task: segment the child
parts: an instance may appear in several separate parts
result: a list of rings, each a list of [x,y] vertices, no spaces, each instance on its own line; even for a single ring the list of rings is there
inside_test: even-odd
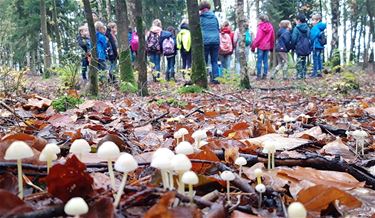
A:
[[[87,25],[82,25],[84,26],[79,27],[79,34],[77,38],[78,43],[84,52],[82,55],[82,61],[81,59],[82,69],[82,78],[83,80],[87,80],[87,72],[89,64],[89,58],[91,55],[90,51],[91,49],[91,44],[89,36],[89,33]]]
[[[157,75],[152,77],[155,83],[160,76],[160,69],[161,49],[160,37],[162,30],[162,24],[160,20],[159,19],[155,19],[152,23],[152,28],[151,26],[150,30],[147,35],[146,46],[147,53],[150,58],[150,60],[154,65],[153,70],[157,71]]]
[[[166,31],[162,31],[161,38],[162,47],[162,51],[163,55],[167,58],[167,64],[166,79],[168,82],[171,78],[175,81],[175,58],[177,49],[176,42],[175,44],[176,40],[175,30],[173,27],[169,26]]]
[[[109,45],[108,54],[108,58],[110,62],[109,77],[109,78],[111,82],[115,82],[115,77],[114,73],[116,69],[117,65],[118,54],[117,45],[117,37],[116,39],[117,31],[117,27],[116,23],[112,22],[111,21],[108,25],[107,31],[106,32],[106,36],[108,39]]]
[[[106,28],[102,22],[98,21],[96,22],[95,23],[96,34],[97,42],[97,51],[98,65],[98,69],[102,71],[106,70],[106,66],[105,62],[107,58],[107,51],[108,45],[107,40],[105,35],[106,29]]]
[[[325,28],[326,30],[326,24],[321,21],[321,17],[322,18],[320,14],[314,14],[312,17],[312,24],[313,26],[311,30],[310,39],[312,43],[313,53],[313,72],[311,76],[312,77],[322,77],[322,73],[323,65],[322,55],[324,50],[324,46],[326,43],[326,39],[324,33]]]
[[[299,14],[296,18],[296,22],[297,24],[293,31],[292,36],[292,45],[293,45],[295,49],[295,53],[297,54],[297,62],[296,66],[297,72],[297,79],[305,79],[306,77],[306,60],[310,53],[311,53],[310,32],[309,28],[306,22],[306,18],[304,14]]]
[[[220,33],[220,41],[219,58],[222,65],[223,71],[224,71],[228,72],[230,68],[231,58],[232,53],[233,55],[234,45],[234,34],[231,29],[230,25],[228,21],[224,21],[221,28]]]
[[[252,52],[255,52],[256,47],[257,49],[257,62],[256,66],[257,70],[257,80],[264,79],[266,79],[268,71],[268,55],[269,51],[273,49],[274,45],[274,30],[272,25],[269,21],[269,17],[263,14],[259,16],[260,24],[259,22],[258,27],[256,37],[252,44],[251,48]],[[261,71],[261,69],[262,71],[262,63],[264,68],[263,72],[263,76]]]
[[[181,25],[180,28],[181,29],[177,36],[177,49],[181,50],[180,51],[181,56],[182,60],[182,69],[186,70],[187,69],[191,68],[191,36],[187,20],[184,20]],[[183,79],[185,74],[183,71]]]
[[[290,32],[291,24],[289,20],[282,20],[279,25],[280,28],[277,34],[276,50],[277,54],[277,65],[274,69],[272,74],[271,75],[271,79],[274,79],[277,72],[281,69],[283,70],[283,79],[286,80],[288,76],[288,53],[290,48],[291,36]]]

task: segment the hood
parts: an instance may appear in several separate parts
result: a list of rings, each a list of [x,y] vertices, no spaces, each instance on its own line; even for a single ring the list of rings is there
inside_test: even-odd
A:
[[[297,25],[296,28],[302,33],[307,33],[309,29],[308,25],[306,24],[308,23],[301,23]]]
[[[258,24],[258,28],[264,32],[267,33],[271,31],[273,27],[271,23],[269,22],[262,22]]]
[[[189,30],[189,28],[188,24],[184,23],[183,24],[182,23],[180,27],[181,29],[185,29]]]
[[[161,36],[167,38],[174,36],[173,35],[171,32],[167,31],[162,31]]]
[[[230,34],[231,32],[231,28],[229,27],[224,27],[221,29],[221,33],[225,33]]]
[[[211,11],[206,11],[208,12],[204,12],[200,14],[201,17],[210,18],[216,18],[215,14]]]
[[[163,29],[157,26],[152,26],[150,29],[150,31],[156,33],[160,34],[162,30]]]
[[[277,35],[278,35],[279,38],[283,33],[284,33],[289,30],[285,29],[287,28],[280,28]]]
[[[317,28],[321,31],[324,31],[326,28],[326,24],[322,22],[320,22],[316,24]]]

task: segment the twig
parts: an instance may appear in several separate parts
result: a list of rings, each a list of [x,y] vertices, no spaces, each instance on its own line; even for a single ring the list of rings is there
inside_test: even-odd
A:
[[[24,121],[25,120],[21,117],[4,102],[2,101],[0,101],[0,106],[1,106],[10,112],[16,117],[20,120],[25,124],[30,127],[36,129],[35,127],[31,125]]]
[[[157,117],[147,121],[142,124],[134,126],[134,128],[142,127],[148,125],[150,123],[156,122],[157,121],[161,119],[170,113],[168,112],[165,113]]]
[[[201,110],[204,106],[201,106],[195,109],[191,112],[190,112],[184,116],[186,117],[184,118],[187,118],[197,112],[201,113],[205,113]]]

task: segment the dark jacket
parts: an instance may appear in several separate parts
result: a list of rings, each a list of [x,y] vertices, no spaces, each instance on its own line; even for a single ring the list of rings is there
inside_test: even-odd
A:
[[[320,22],[313,26],[310,33],[310,38],[313,48],[322,49],[324,49],[324,45],[321,45],[321,44],[318,39],[321,32],[325,30],[326,28],[326,24],[321,22]]]
[[[309,35],[309,28],[307,24],[305,23],[301,23],[299,24],[293,29],[292,38],[292,43],[294,46],[295,47],[298,42],[298,39],[299,41],[301,35],[304,34],[304,35],[307,34],[307,38],[311,37]]]
[[[106,35],[106,36],[108,40],[108,59],[111,61],[116,60],[118,58],[117,41],[111,33],[111,32],[110,28],[107,28]]]
[[[212,11],[209,11],[201,13],[200,17],[200,21],[203,37],[203,41],[204,45],[218,45],[220,44],[219,31],[219,25],[218,20],[214,13]]]
[[[77,36],[77,41],[79,45],[83,50],[85,53],[85,54],[90,52],[91,50],[91,43],[90,38],[83,37],[80,35]]]
[[[280,28],[277,34],[277,39],[276,46],[275,48],[276,52],[288,52],[290,48],[289,43],[290,45],[291,35],[290,31],[285,28]]]
[[[171,37],[172,37],[172,40],[173,38],[175,44],[174,45],[175,49],[173,50],[175,51],[174,54],[175,56],[177,53],[177,49],[176,36],[174,36],[171,32],[167,31],[164,31],[164,29],[161,33],[160,38],[160,45],[162,55],[163,53],[163,41],[168,38]]]

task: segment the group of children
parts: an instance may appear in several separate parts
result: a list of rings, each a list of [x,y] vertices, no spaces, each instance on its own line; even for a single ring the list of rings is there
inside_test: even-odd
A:
[[[312,29],[308,26],[306,17],[300,13],[295,20],[296,25],[293,29],[291,22],[283,19],[279,24],[279,29],[275,37],[274,29],[267,15],[260,15],[255,39],[249,28],[249,23],[246,23],[244,36],[240,37],[238,28],[233,32],[227,20],[220,25],[216,15],[212,12],[210,3],[202,0],[199,6],[200,22],[203,39],[205,61],[211,65],[209,72],[211,83],[218,84],[217,78],[225,71],[229,71],[231,67],[231,58],[235,53],[235,72],[239,73],[241,67],[239,61],[239,45],[241,37],[245,42],[245,54],[247,61],[250,51],[257,53],[256,70],[257,80],[266,79],[268,72],[269,53],[275,49],[277,65],[271,72],[271,79],[275,78],[277,73],[282,70],[284,79],[288,79],[288,66],[289,52],[294,51],[297,57],[296,70],[296,79],[305,79],[307,74],[306,63],[307,57],[313,52],[313,71],[310,77],[322,77],[322,58],[324,47],[327,42],[325,34],[326,24],[321,21],[322,17],[318,14],[312,15]],[[162,23],[159,19],[154,19],[151,27],[146,33],[146,43],[145,47],[146,53],[153,65],[153,78],[155,82],[160,78],[161,62],[162,57],[166,57],[167,65],[165,76],[166,80],[175,80],[175,65],[177,52],[180,52],[183,72],[191,67],[191,51],[192,41],[188,21],[184,18],[178,30],[171,26],[163,30]],[[100,70],[107,70],[106,64],[108,60],[110,65],[108,71],[110,80],[115,81],[114,72],[116,68],[118,56],[116,35],[118,26],[112,22],[106,26],[96,18],[95,26],[97,41],[98,66]],[[80,34],[78,38],[79,44],[85,53],[82,60],[82,78],[87,80],[87,67],[90,61],[90,50],[91,46],[87,26],[79,27]],[[133,61],[138,49],[138,37],[135,31],[130,30],[128,35],[129,44]]]

